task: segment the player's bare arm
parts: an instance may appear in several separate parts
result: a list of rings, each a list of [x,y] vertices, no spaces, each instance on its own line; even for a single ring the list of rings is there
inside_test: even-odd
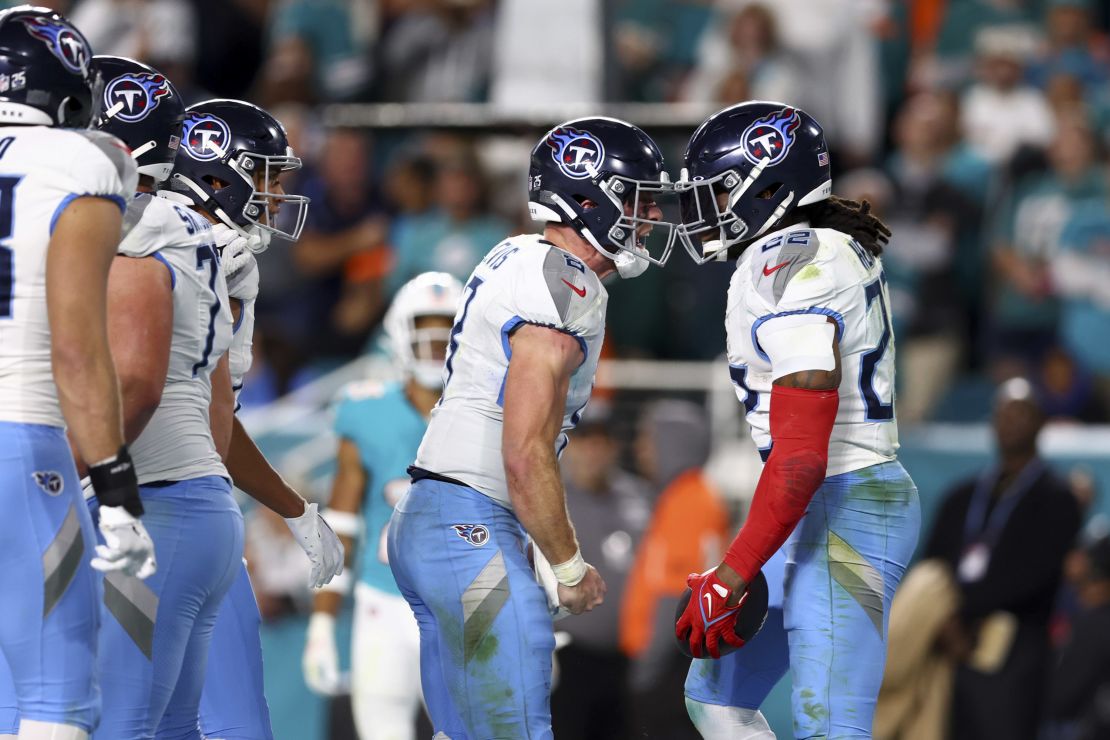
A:
[[[577,540],[566,510],[565,497],[555,453],[555,442],[560,430],[570,376],[582,361],[582,351],[576,339],[562,332],[534,325],[524,325],[511,336],[512,353],[505,388],[502,450],[510,499],[521,522],[550,563],[561,564],[570,561],[578,554]],[[575,588],[559,587],[564,606],[574,613],[591,610],[603,600],[605,585],[595,569],[586,565],[587,574]]]
[[[137,258],[118,256],[113,260],[108,280],[108,339],[120,386],[125,441],[129,444],[138,438],[160,403],[168,369],[173,328],[173,302],[171,276],[165,266],[153,257]]]
[[[47,254],[47,306],[51,332],[51,359],[60,404],[76,446],[83,459],[93,463],[115,456],[124,442],[119,387],[108,343],[106,283],[120,235],[122,218],[118,205],[104,198],[80,197],[71,202],[58,218]]]
[[[224,354],[218,362],[211,376],[211,397],[209,409],[210,424],[214,445],[227,466],[232,436],[232,427],[236,402],[231,380],[228,354]]]

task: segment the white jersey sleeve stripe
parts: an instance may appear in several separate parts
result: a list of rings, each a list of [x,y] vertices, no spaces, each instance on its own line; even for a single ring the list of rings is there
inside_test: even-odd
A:
[[[776,313],[766,314],[756,319],[751,328],[751,343],[761,359],[770,363],[770,358],[759,342],[758,333],[763,324],[774,319],[790,316],[810,314],[819,314],[834,319],[838,328],[838,336],[842,338],[845,334],[845,321],[843,315],[832,309],[821,307],[814,307],[805,309],[785,311]]]
[[[151,255],[152,256],[166,267],[170,274],[171,280],[171,291],[176,289],[177,283],[177,274],[175,269],[171,263],[159,252],[156,252]]]

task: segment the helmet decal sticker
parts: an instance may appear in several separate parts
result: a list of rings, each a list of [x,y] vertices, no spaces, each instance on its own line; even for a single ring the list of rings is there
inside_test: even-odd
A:
[[[775,166],[783,160],[796,140],[795,131],[801,123],[797,110],[787,107],[755,121],[745,129],[740,139],[745,158],[754,165],[765,159],[770,159],[766,166]]]
[[[586,179],[596,175],[605,156],[604,148],[600,140],[590,132],[568,127],[555,128],[547,139],[547,144],[552,148],[552,157],[564,174],[573,179]]]

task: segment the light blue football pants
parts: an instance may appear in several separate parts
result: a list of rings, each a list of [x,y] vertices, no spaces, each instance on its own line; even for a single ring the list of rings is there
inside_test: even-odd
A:
[[[158,573],[145,580],[110,573],[105,578],[99,653],[99,665],[103,699],[102,721],[93,736],[94,740],[150,740],[200,740],[198,713],[211,637],[220,603],[242,568],[243,520],[226,478],[207,476],[158,487],[140,487],[145,513],[143,521],[155,545]]]
[[[916,547],[921,523],[917,489],[899,462],[892,461],[825,479],[787,543],[764,568],[770,592],[770,610],[764,628],[747,646],[719,660],[693,660],[687,677],[686,696],[696,702],[757,709],[788,668],[792,671],[794,731],[796,738],[870,738],[875,707],[884,669],[886,632],[891,601]]]
[[[514,514],[485,495],[467,487],[426,479],[416,482],[395,509],[388,532],[388,558],[397,583],[416,616],[420,632],[422,689],[435,730],[454,740],[549,740],[552,736],[550,710],[551,659],[554,648],[553,626],[544,593],[536,582],[524,551],[525,533]]]
[[[3,571],[0,577],[0,648],[0,734],[16,734],[20,716],[37,721],[73,725],[89,731],[96,724],[100,702],[95,675],[99,585],[90,563],[95,543],[94,528],[83,499],[70,448],[62,428],[0,422],[0,562]]]
[[[205,737],[221,740],[273,740],[269,711],[264,692],[262,652],[260,634],[261,618],[245,563],[241,563],[233,584],[220,605],[212,636],[200,707],[200,723]]]

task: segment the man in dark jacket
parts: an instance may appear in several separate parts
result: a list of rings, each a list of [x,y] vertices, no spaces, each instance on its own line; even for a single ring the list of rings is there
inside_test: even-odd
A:
[[[924,554],[947,561],[955,573],[961,596],[961,609],[944,631],[938,647],[963,661],[957,671],[953,709],[952,739],[1035,739],[1049,662],[1048,621],[1060,580],[1063,561],[1079,530],[1080,518],[1077,500],[1037,454],[1037,441],[1044,417],[1027,380],[1015,379],[1003,383],[996,396],[992,420],[999,459],[975,478],[956,486],[944,499]],[[1001,620],[1017,627],[999,643],[997,665],[985,670],[979,661],[967,662],[976,647],[983,650],[981,624],[1001,612],[1012,616]]]

